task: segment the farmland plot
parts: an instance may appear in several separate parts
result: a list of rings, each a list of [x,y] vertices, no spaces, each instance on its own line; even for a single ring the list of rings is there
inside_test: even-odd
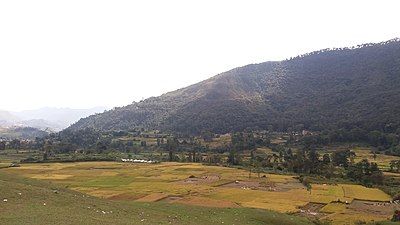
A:
[[[107,162],[86,162],[84,163],[24,164],[19,168],[5,169],[9,172],[31,178],[53,182],[89,195],[116,201],[155,202],[207,207],[226,208],[235,208],[240,207],[265,209],[285,213],[298,213],[305,209],[318,218],[330,220],[337,224],[341,224],[344,220],[352,222],[359,220],[371,221],[384,220],[391,216],[389,210],[376,213],[366,210],[355,210],[352,204],[355,200],[366,201],[384,202],[390,200],[390,197],[378,189],[368,188],[358,185],[340,184],[335,185],[321,184],[312,184],[311,190],[307,190],[295,177],[287,175],[267,174],[260,174],[260,177],[253,175],[250,179],[248,171],[225,167],[207,166],[191,163],[177,163],[143,164]],[[315,205],[319,207],[307,207]]]

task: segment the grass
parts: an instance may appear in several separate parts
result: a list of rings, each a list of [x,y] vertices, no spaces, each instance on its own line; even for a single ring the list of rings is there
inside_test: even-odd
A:
[[[10,163],[0,163],[0,169],[4,168],[8,168],[10,165]]]
[[[6,150],[1,150],[0,153],[0,163],[5,163],[18,162],[23,159],[24,159],[29,156],[37,156],[41,155],[37,152],[39,151],[31,150],[33,151],[27,150],[22,150],[8,149]]]
[[[211,141],[207,142],[200,138],[201,139],[198,139],[202,145],[207,146],[207,145],[211,148],[215,148],[228,145],[230,142],[231,144],[231,135],[227,134],[223,135],[220,135],[220,137],[214,137]]]
[[[347,225],[353,225],[357,222],[362,222],[358,224],[366,224],[363,222],[367,221],[371,222],[376,221],[387,220],[389,216],[379,215],[375,215],[371,213],[366,213],[355,211],[347,211],[347,210],[344,212],[331,214],[326,217],[323,218],[327,220],[332,220],[334,224]]]
[[[391,197],[382,191],[378,189],[374,188],[367,188],[360,185],[353,185],[345,184],[340,186],[344,189],[344,196],[347,197],[360,200],[379,201],[390,201]]]
[[[289,215],[269,211],[245,208],[220,208],[200,207],[188,205],[161,203],[146,203],[126,201],[113,201],[90,196],[62,187],[58,184],[52,182],[23,178],[7,171],[0,173],[0,194],[1,200],[7,199],[7,202],[0,202],[0,224],[12,225],[17,224],[83,224],[87,225],[118,224],[186,224],[190,225],[227,224],[240,224],[257,225],[266,224],[293,225],[295,224],[306,225],[312,224],[307,219]]]
[[[339,185],[326,185],[314,184],[312,185],[311,196],[311,200],[312,202],[321,203],[327,204],[333,201],[339,201],[337,200],[344,202],[346,201],[351,202],[353,199],[349,197],[345,197],[342,187]]]
[[[121,199],[128,205],[145,204],[156,205],[161,208],[182,207],[200,209],[213,206],[225,210],[241,206],[240,210],[252,210],[249,208],[255,208],[263,210],[272,210],[283,213],[290,213],[297,212],[300,207],[312,202],[328,204],[326,209],[333,211],[331,202],[337,200],[350,202],[354,199],[359,199],[385,201],[389,199],[388,195],[377,189],[366,188],[360,185],[340,184],[336,185],[322,184],[313,184],[311,193],[304,188],[292,175],[262,174],[267,178],[258,178],[254,175],[250,179],[248,171],[226,167],[206,166],[200,164],[186,163],[137,164],[110,162],[82,162],[80,163],[58,163],[24,164],[17,168],[1,169],[8,174],[27,177],[26,179],[34,178],[53,185],[57,185],[89,195],[104,199],[107,204],[120,204]],[[341,222],[343,217],[348,217],[349,221],[355,221],[361,219],[368,221],[385,219],[386,217],[365,212],[342,211],[331,214],[327,218],[337,224]],[[224,187],[224,183],[237,181],[235,180],[258,182],[275,185],[277,187],[285,187],[285,191],[275,191],[255,190],[231,187]],[[182,181],[191,176],[200,177],[204,175],[217,175],[222,178],[216,181],[200,183],[186,183]],[[169,196],[179,196],[178,200],[172,201],[180,204],[170,204],[162,202]]]
[[[356,162],[358,162],[362,160],[363,159],[368,159],[368,161],[372,162],[377,163],[379,168],[385,171],[387,171],[391,168],[390,167],[389,165],[391,161],[396,160],[400,160],[400,157],[396,156],[387,155],[383,154],[376,154],[376,158],[372,157],[374,156],[372,152],[370,151],[373,149],[367,148],[361,148],[359,147],[352,150],[356,153],[355,163]]]
[[[342,203],[330,203],[328,204],[321,209],[321,212],[328,213],[341,213],[345,211],[346,209],[346,205]]]

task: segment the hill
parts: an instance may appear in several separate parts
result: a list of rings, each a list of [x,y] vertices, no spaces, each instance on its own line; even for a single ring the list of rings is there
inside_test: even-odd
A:
[[[366,44],[350,48],[328,49],[314,52],[279,62],[269,62],[248,65],[225,72],[197,84],[126,106],[88,117],[80,120],[68,129],[77,130],[89,127],[101,130],[127,130],[136,127],[146,127],[183,133],[198,133],[208,130],[218,133],[223,133],[251,128],[256,129],[267,129],[279,131],[308,129],[317,131],[329,129],[352,129],[356,127],[369,131],[378,130],[392,132],[400,127],[400,53],[400,39],[374,44]]]
[[[17,116],[14,115],[7,111],[0,110],[0,126],[8,126],[13,123],[20,120]]]
[[[84,117],[97,113],[103,112],[107,108],[103,107],[97,107],[86,109],[57,108],[47,107],[34,110],[26,110],[18,112],[13,112],[14,115],[20,118],[26,124],[31,126],[34,125],[34,127],[43,128],[37,126],[42,126],[47,125],[57,131],[65,128],[69,126],[73,123]]]
[[[17,112],[12,112],[0,110],[0,127],[6,128],[15,127],[30,127],[39,129],[44,130],[55,131],[59,131],[66,128],[81,118],[86,117],[93,114],[102,112],[107,109],[103,107],[96,107],[88,109],[81,109],[59,108],[53,108],[48,107],[35,110],[28,110]]]
[[[17,127],[1,128],[0,126],[0,140],[3,139],[34,139],[37,137],[42,138],[40,137],[44,137],[48,135],[48,132],[36,128],[30,127]]]

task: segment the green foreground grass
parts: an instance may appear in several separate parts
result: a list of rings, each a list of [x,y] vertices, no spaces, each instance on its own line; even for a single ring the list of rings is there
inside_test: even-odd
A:
[[[305,218],[263,210],[244,208],[229,208],[225,209],[190,206],[176,204],[160,203],[144,203],[134,202],[114,201],[93,197],[61,187],[53,183],[49,182],[25,178],[11,174],[4,170],[0,170],[0,224],[8,225],[17,224],[83,224],[88,225],[93,224],[97,225],[106,224],[192,224],[200,225],[221,224],[239,225],[246,224],[253,225],[262,224],[272,225],[276,224],[283,225],[290,225],[294,224],[307,225],[312,223]],[[7,198],[7,202],[3,201]]]

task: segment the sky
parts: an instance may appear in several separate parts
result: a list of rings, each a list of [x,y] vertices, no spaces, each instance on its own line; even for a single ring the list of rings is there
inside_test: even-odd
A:
[[[400,36],[400,1],[378,0],[373,1],[365,0],[325,0],[291,0],[245,0],[241,1],[229,0],[144,0],[140,1],[108,0],[70,0],[66,1],[48,0],[13,0],[0,2],[0,109],[15,111],[48,107],[88,108],[96,106],[112,107],[125,105],[183,87],[204,80],[217,74],[239,66],[267,61],[281,60],[304,53],[330,47],[344,47],[364,43],[385,41]]]

